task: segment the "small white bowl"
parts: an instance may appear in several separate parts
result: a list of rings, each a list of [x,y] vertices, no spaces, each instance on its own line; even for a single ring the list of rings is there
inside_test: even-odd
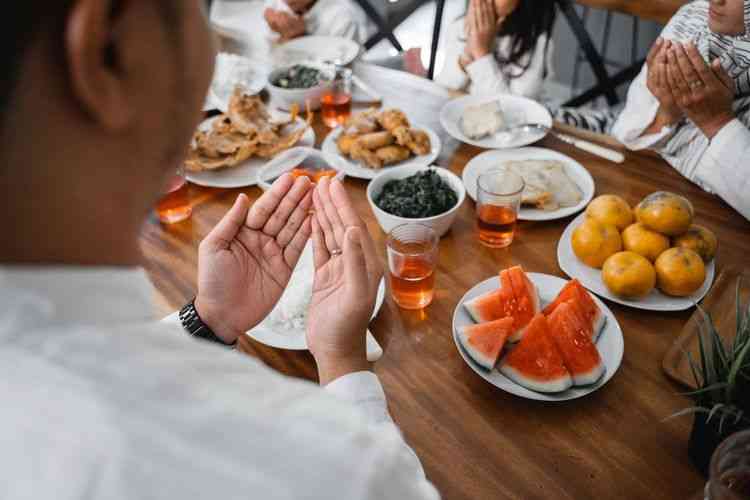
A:
[[[306,63],[305,66],[319,70],[321,73],[321,78],[316,86],[304,89],[289,89],[277,86],[272,83],[284,72],[290,68],[288,67],[277,68],[269,74],[266,87],[271,96],[271,104],[282,110],[289,111],[294,104],[298,105],[300,112],[304,113],[307,108],[307,102],[309,102],[311,111],[319,110],[321,99],[325,91],[328,84],[326,77],[328,69],[318,64],[310,64]]]
[[[385,233],[389,233],[394,228],[405,223],[418,223],[430,227],[441,237],[450,229],[466,196],[466,191],[462,180],[450,171],[444,168],[434,166],[430,167],[414,165],[387,168],[370,182],[367,189],[367,198],[379,224]],[[377,206],[374,201],[388,181],[407,178],[415,174],[430,169],[434,170],[455,192],[458,198],[457,204],[447,212],[432,217],[422,218],[406,218],[397,216],[384,211]]]

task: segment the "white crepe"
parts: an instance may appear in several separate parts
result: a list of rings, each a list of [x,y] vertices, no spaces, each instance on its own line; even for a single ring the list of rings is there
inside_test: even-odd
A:
[[[544,210],[550,211],[575,206],[582,200],[582,194],[579,188],[566,172],[564,163],[556,160],[525,160],[517,161],[504,161],[501,166],[510,170],[523,178],[525,183],[525,187],[522,197],[522,203],[536,206]]]

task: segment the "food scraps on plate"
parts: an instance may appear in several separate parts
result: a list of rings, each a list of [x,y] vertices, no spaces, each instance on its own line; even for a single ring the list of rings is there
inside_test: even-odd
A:
[[[198,130],[195,134],[185,164],[186,170],[197,172],[237,166],[252,157],[271,158],[295,145],[301,140],[312,121],[313,115],[308,109],[306,125],[300,126],[294,131],[284,134],[285,127],[296,123],[298,109],[293,109],[288,120],[273,120],[259,96],[244,95],[241,87],[237,87],[230,101],[228,112],[215,118],[208,131]]]
[[[497,365],[500,372],[516,383],[530,390],[545,393],[562,392],[574,386],[587,386],[595,383],[605,374],[605,367],[596,345],[598,338],[606,323],[606,318],[587,290],[576,280],[569,281],[551,304],[542,309],[538,291],[520,265],[500,272],[500,288],[464,303],[466,309],[477,324],[463,327],[457,332],[460,344],[470,357],[483,368],[491,370]]]
[[[429,136],[425,131],[412,128],[408,119],[402,111],[397,109],[389,109],[382,111],[371,109],[366,111],[352,115],[344,125],[344,129],[337,139],[337,145],[340,153],[353,159],[372,169],[377,169],[406,160],[414,156],[425,155],[430,152],[432,147]]]

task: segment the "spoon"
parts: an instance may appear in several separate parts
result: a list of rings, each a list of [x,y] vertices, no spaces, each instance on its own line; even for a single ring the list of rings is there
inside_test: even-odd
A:
[[[528,134],[541,133],[552,135],[564,142],[585,151],[616,163],[623,163],[625,158],[623,154],[617,151],[565,134],[560,133],[543,124],[533,123],[526,123],[501,130],[508,133],[521,132]]]

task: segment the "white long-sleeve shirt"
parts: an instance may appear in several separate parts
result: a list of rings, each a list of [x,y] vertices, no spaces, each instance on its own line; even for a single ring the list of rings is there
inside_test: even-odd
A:
[[[522,57],[521,63],[529,67],[525,69],[517,64],[511,64],[504,67],[498,63],[498,58],[503,59],[510,55],[512,41],[510,37],[496,38],[496,44],[493,52],[467,65],[464,71],[458,61],[464,52],[466,44],[466,39],[463,19],[459,19],[450,25],[446,32],[445,55],[444,67],[434,80],[448,89],[484,95],[512,94],[536,99],[540,98],[544,81],[552,75],[552,64],[553,42],[544,35],[540,36],[533,51]],[[511,78],[507,75],[520,75]]]
[[[339,378],[323,390],[310,383],[281,376],[249,357],[189,337],[178,325],[154,321],[151,307],[153,291],[143,271],[121,269],[0,267],[0,488],[2,500],[102,498],[109,500],[158,499],[312,499],[438,499],[438,494],[424,476],[420,465],[389,417],[383,391],[375,375],[366,371]]]
[[[647,87],[647,68],[645,64],[641,72],[629,88],[626,104],[612,130],[612,135],[631,150],[653,149],[683,175],[706,190],[719,196],[746,218],[750,220],[750,152],[750,130],[738,119],[731,120],[710,142],[693,123],[682,129],[683,136],[679,143],[671,143],[672,139],[677,130],[676,126],[665,126],[658,133],[644,135],[644,131],[652,124],[659,108],[659,102]]]

